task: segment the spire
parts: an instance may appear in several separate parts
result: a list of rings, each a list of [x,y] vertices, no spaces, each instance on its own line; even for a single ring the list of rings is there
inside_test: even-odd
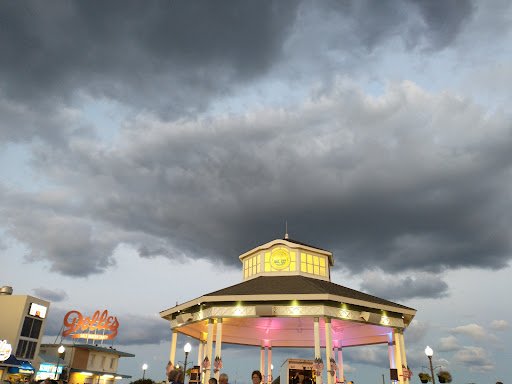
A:
[[[285,239],[289,239],[289,237],[287,227],[287,220],[286,223],[286,228]]]

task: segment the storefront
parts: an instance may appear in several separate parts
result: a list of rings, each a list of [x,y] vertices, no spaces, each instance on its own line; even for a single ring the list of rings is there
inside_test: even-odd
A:
[[[132,357],[136,355],[126,352],[120,351],[113,347],[113,340],[117,334],[119,324],[115,316],[109,316],[107,310],[94,312],[91,316],[85,316],[78,311],[74,310],[67,313],[63,320],[63,330],[60,344],[42,344],[39,355],[36,361],[39,365],[39,370],[37,374],[39,378],[48,377],[66,380],[71,384],[114,384],[116,380],[132,377],[117,372],[120,357]],[[61,342],[68,337],[75,341],[66,343]],[[112,340],[112,345],[108,346],[103,344]],[[78,343],[77,340],[83,340],[83,343]]]
[[[70,365],[64,360],[59,358],[59,356],[55,356],[42,353],[40,353],[36,361],[40,364],[36,364],[37,372],[35,379],[36,381],[43,380],[47,378],[54,379],[62,378],[63,367]]]
[[[26,382],[31,381],[32,376],[35,374],[35,370],[33,366],[27,361],[20,361],[20,366],[17,366],[8,368],[8,375],[6,380],[10,381],[11,383],[22,382]]]

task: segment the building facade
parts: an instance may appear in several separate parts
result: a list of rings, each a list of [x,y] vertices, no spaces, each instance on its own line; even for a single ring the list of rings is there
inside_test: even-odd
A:
[[[120,357],[133,357],[136,355],[129,353],[120,351],[111,347],[106,348],[92,344],[42,344],[40,350],[41,352],[36,361],[39,368],[37,375],[38,379],[44,379],[46,374],[45,364],[52,364],[58,356],[64,365],[62,379],[67,379],[69,384],[113,384],[117,380],[125,378],[131,378],[131,375],[124,375],[117,372],[118,365]],[[62,345],[65,347],[65,351],[59,357],[58,348]]]
[[[4,352],[0,361],[0,380],[14,382],[27,380],[33,378],[35,370],[32,364],[39,351],[46,323],[47,314],[50,306],[50,302],[28,295],[13,295],[13,288],[5,286],[0,289],[0,330],[0,341]],[[6,352],[10,349],[10,353]]]

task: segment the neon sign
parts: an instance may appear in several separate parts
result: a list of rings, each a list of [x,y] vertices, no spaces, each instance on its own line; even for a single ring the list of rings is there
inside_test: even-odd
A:
[[[94,313],[94,316],[84,318],[80,312],[76,311],[70,311],[65,315],[63,324],[66,329],[62,332],[62,338],[71,335],[71,338],[84,338],[101,340],[112,339],[117,335],[117,331],[119,324],[116,317],[108,316],[107,310],[105,310],[100,314],[99,310]],[[111,334],[106,334],[84,333],[87,329],[90,332],[101,330],[108,330],[112,332]],[[77,332],[79,333],[72,334],[72,333]]]
[[[10,343],[9,345],[6,340],[0,340],[0,361],[4,361],[7,360],[10,356],[12,351],[12,347]]]

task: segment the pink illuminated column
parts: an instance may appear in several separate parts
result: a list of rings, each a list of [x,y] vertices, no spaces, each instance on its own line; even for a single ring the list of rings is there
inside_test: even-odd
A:
[[[268,348],[268,363],[267,370],[268,376],[267,374],[268,379],[268,383],[271,383],[272,381],[272,368],[271,370],[272,362],[272,348],[270,345]]]
[[[315,359],[317,359],[321,358],[320,345],[320,341],[319,322],[319,318],[315,316],[314,321],[314,341],[315,355]],[[322,372],[316,372],[316,384],[321,384],[322,380],[321,376]]]
[[[338,381],[343,382],[345,382],[344,374],[343,369],[343,361],[342,352],[341,341],[338,341],[338,367],[339,371],[338,375],[339,375]]]
[[[330,370],[330,361],[333,356],[332,334],[331,319],[329,318],[325,318],[325,328],[326,350],[326,360],[325,365],[327,372],[327,380],[328,384],[334,384],[334,376],[329,372]]]
[[[265,359],[266,347],[264,346],[261,347],[260,364],[260,371],[263,375],[265,371]]]

